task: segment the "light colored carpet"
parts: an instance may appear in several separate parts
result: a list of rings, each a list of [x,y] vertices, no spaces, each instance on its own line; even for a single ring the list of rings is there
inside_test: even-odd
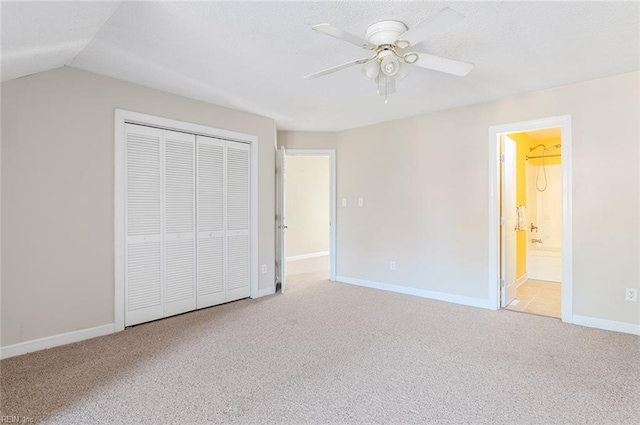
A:
[[[292,266],[287,293],[254,300],[245,300],[131,328],[121,333],[1,361],[1,414],[33,417],[41,424],[116,424],[125,423],[170,424],[178,423],[315,424],[361,423],[372,424],[490,424],[635,424],[640,416],[640,339],[634,336],[563,324],[556,319],[505,311],[495,312],[326,281],[327,270],[304,271],[302,263]]]

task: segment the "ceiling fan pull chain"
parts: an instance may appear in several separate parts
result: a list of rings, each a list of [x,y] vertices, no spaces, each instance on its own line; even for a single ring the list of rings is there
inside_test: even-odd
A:
[[[385,104],[389,103],[388,102],[388,79],[389,77],[385,75]]]

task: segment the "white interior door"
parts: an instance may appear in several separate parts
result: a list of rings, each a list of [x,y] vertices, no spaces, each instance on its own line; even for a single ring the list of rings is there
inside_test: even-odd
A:
[[[125,129],[125,291],[125,325],[129,326],[163,317],[163,287],[162,198],[162,130],[148,127],[126,124]]]
[[[165,252],[165,269],[164,273],[165,287],[165,308],[164,315],[169,316],[190,311],[196,309],[196,267],[195,212],[195,135],[164,130],[164,204],[165,230],[164,234]]]
[[[197,232],[198,236],[197,255],[197,308],[208,307],[226,302],[225,281],[225,214],[224,201],[226,197],[226,141],[202,136],[197,136],[197,166],[198,170],[197,191]]]
[[[286,231],[287,227],[286,222],[286,152],[284,147],[280,147],[277,153],[276,164],[278,180],[277,184],[278,196],[277,210],[278,224],[278,262],[279,278],[281,285],[281,292],[285,294],[286,286]]]
[[[502,308],[508,305],[516,298],[516,236],[517,216],[516,193],[516,142],[506,136],[503,136],[502,150],[504,159],[502,163],[502,212],[504,219],[503,232],[503,251],[502,255],[503,263],[503,274],[504,286],[502,289]]]
[[[226,181],[226,210],[225,214],[226,224],[226,301],[233,301],[250,296],[250,236],[249,232],[250,208],[250,144],[226,141],[226,163],[225,167]]]

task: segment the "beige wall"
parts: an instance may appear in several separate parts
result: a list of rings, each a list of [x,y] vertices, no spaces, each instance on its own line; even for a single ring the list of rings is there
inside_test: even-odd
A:
[[[487,299],[488,225],[488,126],[567,114],[573,117],[573,188],[574,314],[638,324],[639,304],[624,301],[624,287],[638,287],[639,243],[638,232],[639,162],[638,99],[640,74],[636,72],[487,103],[336,133],[278,132],[279,144],[291,148],[337,148],[338,200],[348,198],[348,208],[338,207],[338,275]],[[113,179],[114,107],[252,134],[259,136],[259,263],[268,265],[269,273],[260,275],[260,289],[273,285],[274,249],[274,121],[70,68],[62,68],[2,83],[2,311],[1,346],[113,322]],[[389,259],[398,262],[395,273],[388,270]],[[356,208],[358,196],[366,199],[364,208]]]
[[[638,287],[639,237],[638,207],[639,73],[635,72],[486,103],[341,132],[337,134],[337,172],[338,200],[337,275],[483,299],[488,299],[488,213],[489,209],[488,130],[490,126],[568,114],[572,114],[573,148],[573,314],[628,323],[638,323],[639,305],[624,300],[625,287]],[[279,132],[279,144],[310,139],[316,149],[333,144],[333,135],[307,137],[302,132]],[[389,271],[389,260],[397,261],[397,271]],[[365,198],[364,208],[356,207],[357,197]],[[348,198],[348,207],[340,207],[340,198]]]
[[[338,134],[340,133],[332,132],[308,132],[286,131],[277,131],[277,141],[278,147],[282,146],[286,149],[337,149]]]
[[[274,166],[275,122],[271,119],[236,111],[70,68],[61,68],[2,83],[2,317],[1,346],[114,322],[114,108],[120,108],[259,136],[259,263],[268,265],[268,273],[259,275],[259,288],[267,288],[274,284]]]
[[[286,156],[286,218],[288,228],[286,234],[286,258],[329,251],[330,237],[330,164],[329,157],[321,156],[295,156]]]

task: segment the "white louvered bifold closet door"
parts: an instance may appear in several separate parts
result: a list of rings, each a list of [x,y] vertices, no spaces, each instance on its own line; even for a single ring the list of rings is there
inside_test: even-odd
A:
[[[195,135],[164,130],[164,170],[165,254],[165,307],[164,316],[169,316],[196,309],[196,284],[195,193],[196,177],[195,163],[196,139]]]
[[[162,210],[162,130],[146,127],[126,124],[125,131],[125,294],[125,325],[129,326],[163,317]]]
[[[224,229],[225,217],[224,201],[226,197],[225,170],[226,142],[222,140],[202,136],[198,136],[198,161],[198,182],[197,186],[198,202],[197,212],[198,234],[198,251],[197,304],[198,308],[203,308],[226,302],[225,281],[225,233]]]
[[[126,123],[125,170],[125,327],[250,296],[250,250],[249,219],[250,145],[207,137]]]
[[[197,136],[198,144],[198,203],[197,212],[198,234],[198,308],[204,307],[245,298],[250,295],[249,198],[249,160],[250,145],[201,136]]]
[[[249,218],[250,190],[249,186],[250,178],[250,147],[247,143],[227,142],[226,181],[227,185],[226,210],[227,258],[226,282],[227,302],[250,296],[250,251]]]

